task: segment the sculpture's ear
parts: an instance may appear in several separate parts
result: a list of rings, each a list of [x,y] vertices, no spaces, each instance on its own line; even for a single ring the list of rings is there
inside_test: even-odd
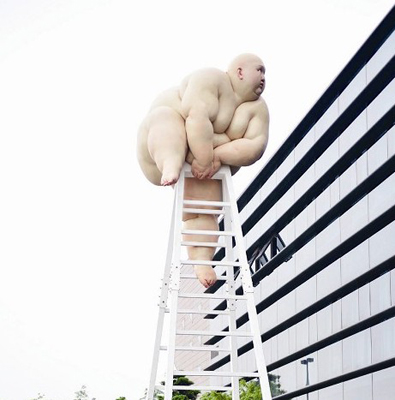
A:
[[[237,72],[237,76],[241,81],[243,78],[243,71],[241,67],[238,67]]]

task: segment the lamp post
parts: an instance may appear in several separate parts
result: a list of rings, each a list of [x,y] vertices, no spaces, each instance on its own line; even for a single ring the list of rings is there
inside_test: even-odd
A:
[[[308,357],[310,358],[308,358],[301,360],[301,364],[304,365],[306,365],[306,386],[308,386],[310,384],[309,379],[309,363],[314,361],[314,358]],[[307,396],[306,399],[309,400],[309,393],[307,393],[306,396]]]

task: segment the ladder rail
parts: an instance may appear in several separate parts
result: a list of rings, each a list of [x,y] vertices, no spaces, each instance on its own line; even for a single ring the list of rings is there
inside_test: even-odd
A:
[[[181,172],[179,180],[176,186],[175,195],[175,213],[173,243],[172,242],[173,252],[173,257],[171,265],[171,280],[170,285],[171,295],[170,293],[171,301],[170,308],[173,312],[170,313],[170,322],[168,342],[168,356],[165,383],[165,400],[172,398],[173,374],[175,357],[177,318],[178,295],[180,284],[181,263],[179,261],[181,258],[181,246],[177,245],[182,241],[182,236],[181,232],[182,228],[182,207],[185,179],[184,168]]]
[[[227,280],[226,287],[226,291],[232,297],[227,299],[227,307],[229,310],[229,316],[228,321],[229,331],[233,333],[237,331],[236,320],[236,305],[234,299],[236,297],[235,286],[235,278],[234,269],[232,268],[226,271]],[[230,369],[234,374],[238,369],[237,338],[232,336],[231,335],[230,340],[231,353],[230,351]],[[232,400],[240,400],[239,387],[239,378],[234,376],[231,379],[231,386],[234,390],[232,392]],[[226,243],[225,254],[225,258],[232,260],[234,257],[234,251],[232,238],[229,237],[225,238]],[[232,224],[232,220],[229,214],[224,215],[224,229],[234,231]],[[227,181],[223,179],[222,183],[225,200],[230,202],[229,190]]]
[[[251,332],[253,332],[253,340],[254,350],[259,377],[259,382],[261,387],[262,399],[271,399],[271,394],[266,365],[262,345],[257,313],[255,304],[253,284],[249,268],[244,242],[244,238],[242,232],[240,219],[235,198],[234,189],[231,180],[230,173],[225,175],[225,180],[227,184],[228,192],[231,200],[231,208],[235,233],[235,237],[239,252],[238,256],[242,266],[240,270],[243,289],[244,293],[247,297],[247,307],[249,318]]]
[[[171,262],[173,255],[172,239],[174,235],[174,221],[176,205],[174,201],[172,213],[171,224],[169,231],[168,247],[165,264],[164,276],[162,282],[157,322],[157,326],[151,368],[150,381],[147,393],[147,399],[152,399],[154,395],[155,383],[158,367],[162,333],[163,335],[164,319],[166,311],[168,296],[168,290],[170,282]]]

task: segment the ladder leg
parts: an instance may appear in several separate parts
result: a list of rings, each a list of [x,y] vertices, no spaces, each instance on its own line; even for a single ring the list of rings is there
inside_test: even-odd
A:
[[[171,293],[171,300],[170,309],[172,310],[170,316],[170,327],[169,331],[168,352],[168,356],[166,373],[165,386],[165,400],[172,400],[173,376],[175,356],[176,334],[177,312],[178,298],[178,294],[176,290]]]
[[[184,168],[183,167],[175,189],[175,199],[174,232],[171,245],[173,248],[173,256],[171,266],[170,288],[171,292],[170,313],[170,320],[168,344],[167,350],[168,354],[165,385],[165,400],[172,400],[174,363],[175,359],[175,349],[176,341],[177,321],[178,298],[180,283],[180,273],[181,266],[180,262],[181,256],[181,248],[180,244],[182,239],[181,229],[182,230],[183,203],[184,197],[185,175]]]
[[[173,207],[170,230],[169,234],[168,247],[166,259],[165,268],[161,289],[160,299],[157,323],[157,328],[154,347],[149,386],[147,391],[146,400],[152,400],[154,395],[159,360],[161,341],[163,330],[165,311],[167,304],[170,276],[171,261],[173,256],[173,245],[174,228],[175,206],[175,201]]]
[[[239,369],[237,341],[237,337],[232,336],[230,337],[231,351],[231,372],[236,373]],[[229,313],[229,332],[236,332],[236,308],[234,300],[228,300]],[[231,377],[232,396],[232,400],[239,400],[239,377]],[[229,294],[234,295],[234,279],[230,276],[228,285],[230,290],[229,289]],[[233,274],[233,271],[229,271],[230,275]],[[233,279],[233,284],[231,283]]]
[[[254,296],[253,292],[247,294],[248,298],[247,302],[247,306],[249,311],[250,321],[250,325],[251,329],[254,334],[253,338],[253,342],[255,357],[259,375],[259,381],[263,400],[272,400],[270,386],[267,373],[266,365],[262,348],[262,345],[259,327],[258,320],[256,316],[256,310]]]
[[[231,372],[237,372],[239,368],[238,358],[237,337],[230,336],[231,364],[230,363]],[[229,311],[229,332],[236,332],[237,329],[236,324],[236,307],[235,300],[231,299],[227,299],[227,304]],[[235,287],[234,268],[229,268],[226,273],[227,275],[227,281],[226,290],[231,296],[235,296]],[[229,236],[225,238],[226,246],[225,250],[226,252],[225,256],[227,260],[234,261],[234,255],[232,237]],[[231,377],[232,396],[232,400],[240,400],[239,389],[239,377]],[[224,217],[224,231],[232,231],[232,220],[231,216],[228,212]],[[229,203],[229,192],[227,187],[227,183],[223,178],[222,183],[223,200]]]
[[[259,375],[259,379],[261,390],[263,400],[272,400],[265,361],[263,352],[259,326],[255,303],[253,286],[245,250],[244,239],[242,233],[241,226],[233,185],[231,178],[230,171],[228,170],[225,176],[227,186],[227,190],[229,194],[231,206],[231,213],[233,221],[235,236],[239,259],[241,263],[241,275],[242,285],[244,293],[247,297],[247,307],[251,331],[253,332],[253,338],[254,352]]]

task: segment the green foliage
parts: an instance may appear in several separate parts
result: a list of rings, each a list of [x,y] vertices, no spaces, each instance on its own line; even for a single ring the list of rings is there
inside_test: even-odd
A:
[[[164,395],[160,392],[157,390],[154,391],[154,395],[153,399],[156,400],[164,400]],[[144,398],[145,400],[145,397]]]
[[[240,400],[262,400],[261,391],[259,383],[254,381],[247,382],[244,380],[240,380],[239,386]],[[205,393],[201,398],[201,400],[231,400],[232,398],[231,394],[220,392],[215,392],[211,391],[213,392]]]
[[[188,400],[188,397],[186,395],[182,394],[177,394],[172,396],[172,400]]]
[[[89,397],[86,388],[87,387],[83,385],[80,390],[75,392],[75,396],[74,400],[89,400]],[[37,397],[36,397],[30,400],[45,400],[45,395],[40,393],[38,393]],[[122,397],[124,396],[118,398],[115,400],[127,400],[126,397]],[[92,400],[97,400],[94,398],[92,398]]]
[[[230,394],[222,392],[212,392],[203,394],[200,400],[232,400],[232,396]]]
[[[40,393],[38,393],[37,397],[36,397],[33,399],[31,400],[41,400],[45,398],[45,395]]]
[[[199,395],[200,391],[196,390],[173,390],[172,400],[196,400],[198,395]],[[187,378],[188,377],[182,376],[178,376],[180,377],[173,378],[173,385],[182,386],[189,386],[194,384],[195,383]],[[164,400],[164,395],[155,392],[154,399],[159,400]],[[160,382],[163,386],[166,382]]]
[[[88,400],[88,394],[86,390],[86,386],[84,384],[79,391],[75,392],[75,399],[73,400]]]
[[[260,387],[259,383],[255,381],[251,381],[247,383],[245,380],[241,380],[240,383],[240,400],[261,400],[262,396]]]
[[[259,382],[255,381],[251,381],[247,382],[244,380],[240,380],[239,385],[240,400],[262,400],[261,390]],[[279,375],[268,374],[269,382],[272,396],[276,396],[285,393],[285,391],[281,389],[281,385],[279,381],[280,377]],[[231,400],[232,396],[227,393],[217,392],[213,392],[205,393],[201,398],[201,400]]]
[[[280,377],[279,375],[269,374],[268,375],[271,393],[273,397],[274,396],[280,395],[286,393],[286,391],[282,389],[281,390]]]

